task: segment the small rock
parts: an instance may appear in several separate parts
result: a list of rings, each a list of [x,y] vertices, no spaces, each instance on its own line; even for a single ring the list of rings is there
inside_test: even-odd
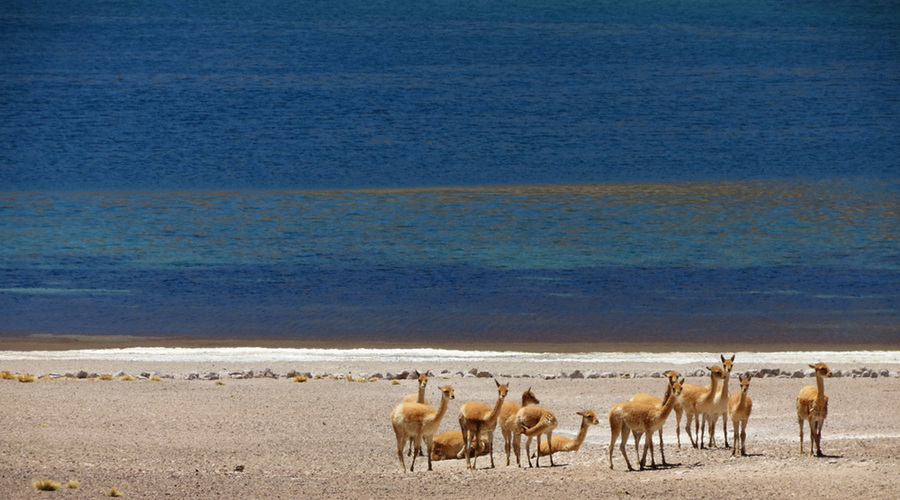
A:
[[[486,371],[478,371],[476,375],[477,378],[492,378],[493,376],[494,375],[490,372]]]
[[[569,374],[569,378],[572,379],[585,379],[585,375],[579,370],[577,369],[575,370]]]

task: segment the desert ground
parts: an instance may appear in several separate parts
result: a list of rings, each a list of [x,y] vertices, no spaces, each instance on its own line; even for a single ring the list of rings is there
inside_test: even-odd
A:
[[[690,374],[703,366],[651,366],[644,364],[534,365],[500,362],[479,365],[399,366],[389,361],[365,363],[253,364],[49,360],[0,361],[0,371],[43,377],[32,381],[0,380],[0,496],[7,499],[104,497],[114,488],[126,498],[401,498],[434,497],[519,498],[527,496],[585,498],[900,498],[900,425],[896,422],[900,411],[900,366],[870,366],[878,371],[889,370],[892,376],[854,377],[848,373],[858,365],[829,364],[846,374],[824,380],[830,406],[822,438],[823,458],[800,454],[795,400],[802,386],[815,384],[815,378],[765,377],[751,380],[753,411],[747,430],[747,456],[732,457],[732,449],[724,447],[721,423],[716,427],[716,448],[694,449],[683,430],[678,449],[674,413],[665,424],[664,441],[668,466],[629,472],[617,448],[610,470],[608,409],[639,391],[662,396],[667,381],[646,375],[670,369]],[[493,469],[489,457],[480,457],[477,470],[466,470],[464,460],[435,461],[431,472],[424,456],[416,460],[414,472],[402,471],[388,415],[405,395],[416,391],[415,380],[351,381],[358,378],[417,369],[432,371],[426,395],[435,406],[440,401],[438,386],[451,385],[455,392],[439,430],[456,430],[459,407],[471,400],[494,404],[498,392],[492,379],[467,375],[473,368],[509,383],[510,399],[517,399],[529,388],[560,421],[555,434],[573,438],[581,421],[576,411],[594,410],[601,424],[591,427],[579,452],[556,454],[552,468],[545,457],[538,468],[507,466],[502,435],[496,431]],[[541,376],[575,371],[618,372],[618,377],[577,379]],[[737,373],[771,367],[742,365],[738,357],[729,389],[738,391]],[[35,480],[54,480],[64,485],[57,491],[37,491]],[[822,360],[814,359],[777,367],[788,373]],[[284,375],[293,372],[310,373],[311,379],[299,383]],[[686,382],[705,385],[709,377],[689,376]],[[629,443],[630,460],[637,467],[633,445]],[[252,369],[256,378],[236,378]],[[77,481],[78,488],[66,488],[67,481]],[[114,375],[110,381],[92,375]],[[214,372],[219,380],[203,378]],[[803,442],[809,451],[808,430]]]

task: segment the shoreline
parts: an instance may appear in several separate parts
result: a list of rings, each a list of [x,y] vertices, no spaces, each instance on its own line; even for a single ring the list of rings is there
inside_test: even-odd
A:
[[[534,353],[550,352],[555,353],[616,352],[630,353],[651,352],[724,352],[847,351],[900,351],[900,338],[896,343],[822,342],[815,343],[790,341],[781,343],[736,341],[713,342],[706,340],[691,342],[670,342],[666,341],[636,342],[603,341],[585,342],[520,341],[514,344],[487,340],[458,342],[434,340],[425,341],[391,340],[377,340],[353,337],[300,339],[283,337],[204,337],[58,334],[4,335],[0,332],[0,351],[58,351],[102,349],[149,348],[231,348],[312,349],[439,349],[470,351],[512,351]]]

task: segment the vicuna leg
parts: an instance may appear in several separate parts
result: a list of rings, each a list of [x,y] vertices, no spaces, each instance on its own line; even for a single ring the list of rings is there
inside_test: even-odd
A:
[[[426,436],[425,441],[427,449],[428,465],[428,471],[432,471],[432,460],[433,440],[433,436]],[[413,459],[415,461],[415,455]]]
[[[723,417],[723,431],[724,447],[726,448],[728,447],[727,438],[727,415]]]
[[[745,442],[746,436],[745,429],[746,431],[747,420],[743,420],[741,423],[741,430],[740,434],[741,446],[741,454],[742,456],[746,455]],[[737,428],[735,425],[735,429]]]
[[[624,428],[621,434],[622,437],[620,445],[620,450],[626,462],[629,471],[634,470],[630,463],[625,450],[629,433]]]
[[[399,459],[401,462],[402,471],[406,472],[403,448],[408,438],[401,433],[402,432],[396,431],[397,447],[397,452]]]
[[[804,452],[803,451],[803,445],[804,425],[804,421],[802,418],[798,418],[799,429],[800,445],[800,452],[801,456]]]

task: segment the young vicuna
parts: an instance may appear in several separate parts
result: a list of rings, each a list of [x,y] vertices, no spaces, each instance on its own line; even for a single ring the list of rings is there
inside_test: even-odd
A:
[[[501,407],[508,392],[508,384],[501,384],[494,378],[498,391],[498,398],[493,408],[483,403],[473,401],[467,402],[460,408],[458,419],[465,444],[463,451],[465,455],[467,468],[475,469],[476,455],[470,464],[470,447],[480,439],[482,435],[486,435],[488,442],[488,449],[491,459],[491,468],[494,468],[493,453],[493,436],[500,413]]]
[[[537,449],[540,449],[541,443],[541,434],[547,434],[547,441],[552,441],[552,432],[557,427],[558,422],[554,414],[549,410],[545,408],[534,406],[527,406],[519,409],[516,415],[514,433],[513,443],[517,460],[517,466],[520,466],[521,439],[523,434],[527,437],[526,446],[526,456],[530,468],[532,466],[531,460],[530,445],[533,437],[537,436]],[[535,460],[536,467],[539,467],[539,461],[540,455]],[[553,456],[551,453],[550,458],[551,466],[555,465],[553,461]]]
[[[712,404],[708,412],[703,415],[704,425],[708,423],[709,441],[708,447],[712,448],[716,446],[714,434],[715,424],[721,416],[723,424],[724,447],[728,447],[727,437],[728,405],[730,397],[729,390],[730,375],[733,369],[734,355],[729,359],[725,359],[724,355],[720,355],[721,359],[724,376],[719,392],[714,396]]]
[[[751,375],[739,376],[740,388],[740,392],[732,395],[728,404],[728,410],[729,416],[732,421],[734,434],[733,439],[733,448],[732,457],[737,454],[739,438],[740,440],[740,453],[742,456],[746,455],[745,442],[746,435],[745,431],[752,409],[752,401],[748,393]]]
[[[529,388],[523,393],[521,405],[514,401],[504,401],[500,411],[499,423],[504,439],[506,458],[506,465],[510,466],[510,458],[515,430],[515,421],[518,410],[529,405],[538,405],[540,402]]]
[[[578,451],[586,436],[589,426],[596,425],[600,423],[594,411],[587,410],[576,414],[583,418],[578,432],[574,439],[570,439],[562,436],[554,435],[552,439],[543,441],[538,448],[538,453],[542,456],[551,455],[558,452],[573,452]]]
[[[432,460],[436,461],[460,458],[464,445],[464,439],[461,431],[457,430],[448,430],[434,436],[432,448]],[[473,454],[479,456],[483,455],[487,453],[487,439],[481,438],[474,447]]]
[[[809,366],[815,370],[816,386],[806,386],[800,391],[796,404],[800,434],[800,453],[803,454],[803,428],[805,419],[809,421],[810,431],[810,457],[814,454],[813,447],[816,448],[815,455],[824,457],[820,447],[821,433],[824,422],[827,416],[828,406],[828,397],[824,391],[824,377],[831,377],[831,371],[824,362]]]
[[[427,405],[430,405],[425,395],[425,391],[427,386],[428,376],[427,371],[424,373],[419,373],[416,369],[415,374],[417,378],[418,390],[416,393],[411,393],[405,396],[402,402],[415,402]],[[408,455],[410,456],[414,453],[421,454],[421,446],[419,446],[414,442],[414,438],[410,438]]]
[[[676,382],[668,381],[671,389],[668,397],[663,406],[651,405],[632,401],[620,402],[613,406],[609,413],[609,420],[611,435],[609,450],[610,469],[614,469],[612,458],[617,438],[621,435],[620,450],[625,460],[629,470],[633,470],[625,450],[628,438],[629,431],[635,433],[635,440],[639,439],[639,435],[645,435],[645,446],[640,462],[640,469],[644,470],[648,448],[652,452],[652,433],[659,430],[663,426],[677,399],[682,393],[683,379]]]
[[[706,367],[710,372],[711,383],[705,387],[693,384],[683,384],[682,388],[681,403],[686,416],[685,430],[695,448],[702,448],[704,445],[702,436],[700,434],[700,417],[712,407],[715,397],[718,391],[720,381],[724,379],[724,370],[718,366]],[[694,425],[694,436],[691,432],[691,428],[692,420]]]
[[[397,454],[401,462],[401,465],[405,473],[405,465],[403,448],[408,439],[413,438],[418,442],[425,439],[428,461],[428,470],[432,470],[431,457],[433,437],[437,432],[441,421],[446,412],[449,400],[454,399],[454,389],[449,385],[440,388],[442,395],[441,402],[437,410],[427,405],[416,403],[399,403],[391,413],[391,421],[397,440]],[[413,454],[410,471],[413,471],[417,454]]]
[[[678,381],[680,376],[677,371],[669,371],[665,373],[667,380],[671,383],[668,383],[662,399],[657,398],[649,394],[643,393],[638,393],[631,397],[631,401],[658,406],[662,406],[664,401],[668,399],[671,393],[672,383]],[[674,404],[673,410],[676,415],[676,432],[678,439],[678,445],[680,450],[680,423],[683,410],[680,398],[677,398]],[[663,466],[667,465],[664,457],[663,430],[661,427],[658,432],[662,462]],[[651,463],[655,468],[655,460],[653,454],[651,454]],[[636,442],[634,446],[638,447],[638,436],[635,435]]]

